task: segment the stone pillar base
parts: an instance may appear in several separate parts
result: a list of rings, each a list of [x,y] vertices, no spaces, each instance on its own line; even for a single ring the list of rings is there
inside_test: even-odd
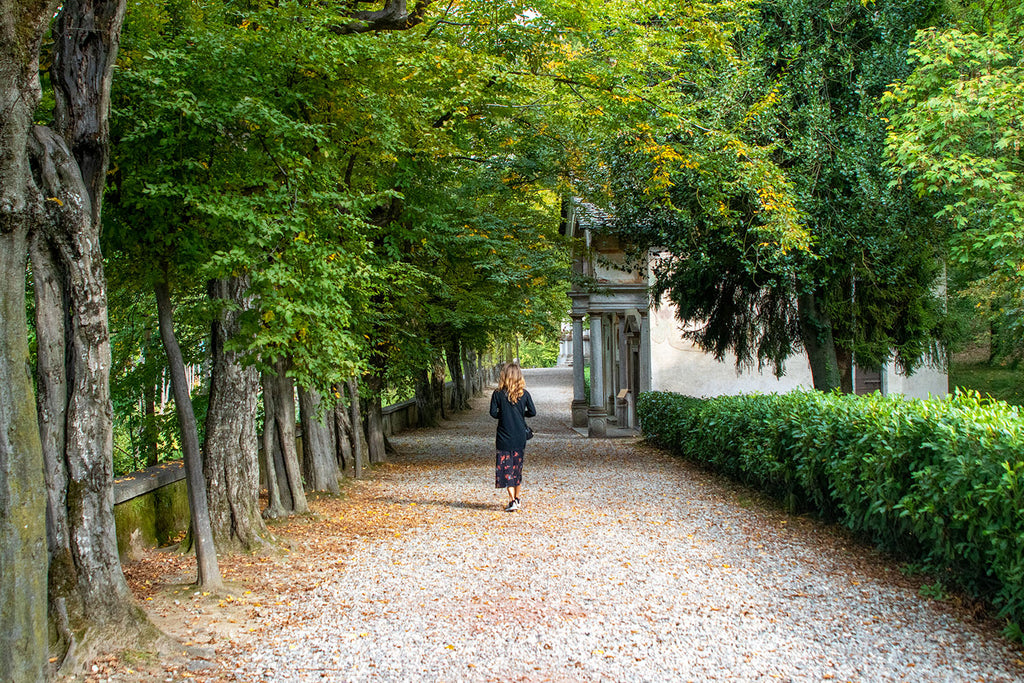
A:
[[[574,400],[571,405],[572,425],[575,428],[582,428],[588,426],[588,414],[589,406],[585,400],[578,401]]]
[[[601,438],[607,436],[607,413],[599,408],[596,409],[592,408],[588,412],[588,436],[592,438],[596,437]]]
[[[627,428],[630,426],[629,421],[629,404],[626,398],[616,398],[615,405],[615,413],[617,425],[622,428]]]

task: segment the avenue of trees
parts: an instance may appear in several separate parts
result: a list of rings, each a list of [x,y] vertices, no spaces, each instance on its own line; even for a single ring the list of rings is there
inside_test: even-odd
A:
[[[681,319],[707,321],[693,336],[702,347],[781,371],[793,353],[807,353],[818,389],[840,388],[846,366],[894,361],[909,371],[939,353],[951,333],[940,285],[947,260],[971,283],[1020,308],[1024,200],[1021,163],[1022,19],[1014,4],[852,0],[492,2],[484,1],[287,2],[202,0],[0,0],[0,623],[0,668],[16,681],[40,681],[110,643],[151,643],[162,638],[131,598],[117,556],[111,505],[114,450],[151,465],[172,442],[185,457],[199,585],[220,589],[217,551],[256,549],[270,539],[263,519],[305,512],[307,491],[338,491],[339,481],[387,458],[380,412],[386,393],[398,386],[414,396],[428,423],[468,404],[474,372],[496,350],[556,332],[567,303],[568,250],[558,233],[564,200],[578,195],[606,206],[630,244],[662,250],[654,291],[678,304]],[[173,423],[159,414],[166,381],[173,396]],[[260,509],[260,445],[269,506]],[[302,425],[304,458],[295,455],[296,422]],[[443,401],[446,376],[455,384],[451,405]]]

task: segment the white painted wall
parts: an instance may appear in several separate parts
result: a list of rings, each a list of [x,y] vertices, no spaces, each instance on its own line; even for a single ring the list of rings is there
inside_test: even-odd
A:
[[[681,326],[674,316],[674,307],[664,303],[659,310],[651,312],[651,348],[652,390],[673,392],[696,397],[706,397],[756,392],[767,393],[784,393],[800,387],[810,388],[814,386],[809,364],[804,356],[794,356],[786,364],[784,377],[776,378],[769,367],[760,372],[755,369],[738,373],[735,366],[735,357],[731,355],[721,362],[681,338]],[[948,381],[946,373],[938,368],[927,366],[921,368],[910,377],[899,374],[892,368],[887,368],[884,383],[888,394],[901,394],[913,398],[941,397],[948,393]]]
[[[813,386],[809,364],[803,357],[793,357],[786,365],[786,375],[777,379],[769,367],[759,373],[755,368],[738,373],[735,364],[735,357],[731,355],[720,362],[681,337],[681,326],[674,316],[674,306],[662,305],[659,310],[651,312],[651,350],[652,390],[673,392],[696,397],[706,397],[756,392],[769,393],[785,393],[801,386]]]
[[[909,377],[899,374],[895,369],[886,367],[884,381],[886,394],[902,394],[911,398],[945,397],[948,393],[948,375],[944,370],[931,366],[925,366],[915,371],[913,375]]]

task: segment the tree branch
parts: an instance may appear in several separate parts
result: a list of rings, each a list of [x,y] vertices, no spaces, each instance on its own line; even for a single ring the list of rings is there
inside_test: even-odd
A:
[[[407,11],[407,0],[385,0],[384,6],[381,10],[371,11],[353,11],[348,18],[352,20],[348,23],[332,26],[330,30],[337,35],[342,35],[382,31],[397,31],[409,29],[423,22],[427,9],[436,0],[419,0],[415,3],[412,11]]]

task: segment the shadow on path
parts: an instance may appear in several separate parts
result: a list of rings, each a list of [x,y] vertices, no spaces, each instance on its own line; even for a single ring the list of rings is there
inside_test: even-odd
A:
[[[338,523],[318,526],[316,542],[346,548],[344,557],[308,558],[305,571],[317,579],[302,601],[284,607],[236,672],[239,680],[300,681],[762,681],[899,681],[1022,681],[1021,653],[996,636],[991,624],[973,623],[963,609],[918,597],[916,584],[900,575],[891,561],[833,528],[785,513],[753,492],[704,473],[636,440],[583,439],[570,428],[571,369],[527,370],[525,379],[539,411],[526,452],[522,512],[503,513],[504,491],[493,487],[495,421],[488,415],[489,392],[440,427],[401,433],[391,440],[400,453],[330,509]],[[376,533],[351,534],[351,519],[375,525]]]

